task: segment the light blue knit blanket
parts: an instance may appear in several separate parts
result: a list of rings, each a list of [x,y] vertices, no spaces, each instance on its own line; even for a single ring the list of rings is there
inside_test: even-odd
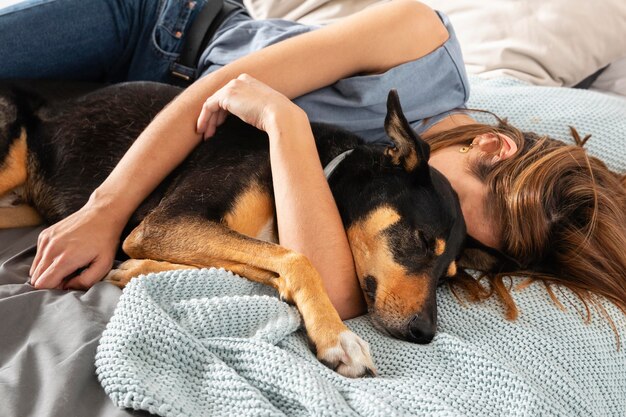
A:
[[[513,295],[522,313],[516,322],[506,322],[499,304],[492,299],[480,304],[460,304],[444,286],[438,290],[439,328],[433,343],[423,346],[392,339],[376,332],[366,316],[346,322],[350,328],[369,342],[379,374],[377,378],[347,379],[320,365],[307,346],[297,311],[274,297],[270,289],[220,270],[170,271],[133,280],[124,291],[114,315],[103,334],[96,358],[97,374],[106,392],[118,406],[145,410],[161,416],[277,416],[281,415],[374,416],[569,416],[626,417],[626,346],[623,340],[619,351],[614,333],[598,313],[588,325],[579,316],[584,307],[568,292],[557,293],[566,310],[559,310],[539,283]],[[623,169],[626,161],[626,101],[584,91],[531,87],[509,80],[485,81],[473,79],[473,106],[505,114],[518,126],[564,138],[569,136],[566,125],[573,124],[582,134],[593,133],[589,148],[616,169]],[[626,339],[626,318],[607,302],[607,308]]]
[[[102,337],[96,358],[98,377],[109,396],[120,406],[145,410],[161,416],[272,416],[276,415],[373,416],[573,416],[622,417],[626,415],[626,350],[616,351],[616,340],[609,326],[598,318],[586,325],[572,307],[565,313],[556,308],[540,285],[534,285],[515,296],[523,314],[516,322],[506,322],[496,301],[462,306],[444,287],[438,291],[439,319],[438,333],[431,345],[421,346],[389,338],[376,331],[365,316],[348,322],[349,327],[369,343],[380,375],[376,378],[350,379],[340,376],[318,362],[309,349],[302,332],[297,331],[300,321],[296,309],[268,295],[266,289],[223,270],[173,271],[134,280],[125,290],[116,311]],[[622,317],[619,324],[623,329],[626,325]]]

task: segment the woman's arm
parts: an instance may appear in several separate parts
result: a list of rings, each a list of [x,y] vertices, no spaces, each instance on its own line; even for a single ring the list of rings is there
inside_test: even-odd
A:
[[[332,83],[341,78],[358,73],[379,72],[429,53],[447,39],[447,31],[434,12],[425,6],[413,1],[397,1],[369,9],[335,24],[285,41],[244,57],[193,84],[159,114],[138,139],[104,183],[96,190],[85,207],[78,212],[43,232],[38,243],[39,248],[31,272],[31,281],[38,288],[54,288],[60,286],[63,278],[81,267],[88,266],[80,275],[68,282],[67,287],[86,288],[105,275],[112,263],[115,246],[125,223],[135,209],[166,175],[178,165],[198,143],[201,136],[195,129],[197,119],[204,100],[230,80],[245,72],[250,74],[291,98]],[[343,240],[343,249],[331,251],[333,256],[317,260],[319,253],[304,253],[317,265],[328,265],[340,258],[340,264],[353,261],[344,237],[326,240],[329,245]],[[341,289],[332,290],[333,282],[345,282],[347,277],[337,276],[343,268],[325,267],[332,272],[321,276],[330,285],[329,293],[337,293],[339,302],[346,298]],[[298,180],[290,180],[300,191],[307,187],[316,193],[320,185],[305,184]],[[308,240],[306,236],[297,234],[295,241]],[[353,271],[351,278],[351,288],[355,288]],[[307,218],[293,214],[294,220]],[[283,161],[290,156],[283,152]],[[206,133],[210,135],[211,121]]]
[[[352,318],[363,313],[365,308],[355,271],[350,249],[340,216],[320,163],[314,139],[306,113],[283,95],[244,73],[217,92],[205,102],[202,113],[223,122],[228,110],[246,122],[268,133],[270,146],[270,159],[280,244],[295,251],[306,255],[320,274],[330,298],[342,319]]]
[[[127,219],[143,200],[191,151],[199,142],[200,136],[194,129],[203,102],[222,86],[242,73],[248,74],[290,98],[294,98],[354,74],[381,72],[429,53],[447,39],[447,31],[434,11],[416,1],[396,1],[366,10],[333,25],[289,39],[246,56],[195,82],[155,118],[96,193],[97,199],[112,208],[111,216]],[[120,201],[121,189],[125,189],[125,200]],[[126,178],[133,178],[133,183],[127,183]]]

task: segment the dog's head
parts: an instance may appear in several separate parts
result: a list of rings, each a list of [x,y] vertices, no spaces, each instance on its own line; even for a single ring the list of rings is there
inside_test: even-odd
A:
[[[456,260],[460,255],[466,232],[465,225],[457,195],[443,175],[428,165],[430,147],[412,129],[402,112],[397,92],[389,92],[385,129],[393,145],[386,148],[367,146],[357,148],[342,164],[342,177],[336,187],[345,187],[339,194],[347,197],[338,202],[346,227],[360,282],[373,322],[392,336],[418,343],[429,343],[434,336],[437,322],[436,289],[442,279],[455,276],[457,272]]]

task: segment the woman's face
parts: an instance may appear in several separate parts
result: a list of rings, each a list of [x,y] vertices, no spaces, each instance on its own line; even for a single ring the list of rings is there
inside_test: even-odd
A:
[[[453,188],[458,194],[464,218],[466,223],[468,235],[486,246],[499,250],[501,245],[499,230],[488,209],[487,202],[488,189],[486,184],[474,175],[470,167],[480,158],[485,158],[489,161],[494,163],[512,156],[517,150],[517,145],[505,135],[485,134],[476,137],[470,150],[466,152],[460,152],[461,146],[452,146],[444,148],[432,153],[429,161],[430,165],[442,173],[450,182]]]

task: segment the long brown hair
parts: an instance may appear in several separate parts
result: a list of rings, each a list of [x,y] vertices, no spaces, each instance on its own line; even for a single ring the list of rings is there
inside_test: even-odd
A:
[[[614,325],[597,296],[608,298],[626,315],[626,191],[623,177],[609,170],[605,164],[597,158],[589,156],[583,147],[589,136],[581,139],[575,129],[571,129],[575,144],[569,144],[544,136],[522,131],[494,115],[499,122],[493,126],[479,123],[461,126],[426,137],[433,151],[450,146],[468,146],[478,135],[490,133],[507,135],[518,144],[518,152],[511,157],[496,163],[482,161],[470,168],[488,187],[487,206],[501,237],[500,251],[503,259],[513,260],[506,266],[476,261],[472,266],[471,257],[468,266],[483,273],[479,281],[465,273],[450,282],[453,290],[461,289],[472,300],[481,300],[496,294],[504,304],[507,318],[516,319],[518,311],[505,279],[512,276],[529,277],[522,287],[541,279],[553,301],[562,307],[553,290],[553,284],[564,285],[583,301],[587,321],[591,318],[590,304]],[[488,288],[480,283],[485,278],[489,281]]]

